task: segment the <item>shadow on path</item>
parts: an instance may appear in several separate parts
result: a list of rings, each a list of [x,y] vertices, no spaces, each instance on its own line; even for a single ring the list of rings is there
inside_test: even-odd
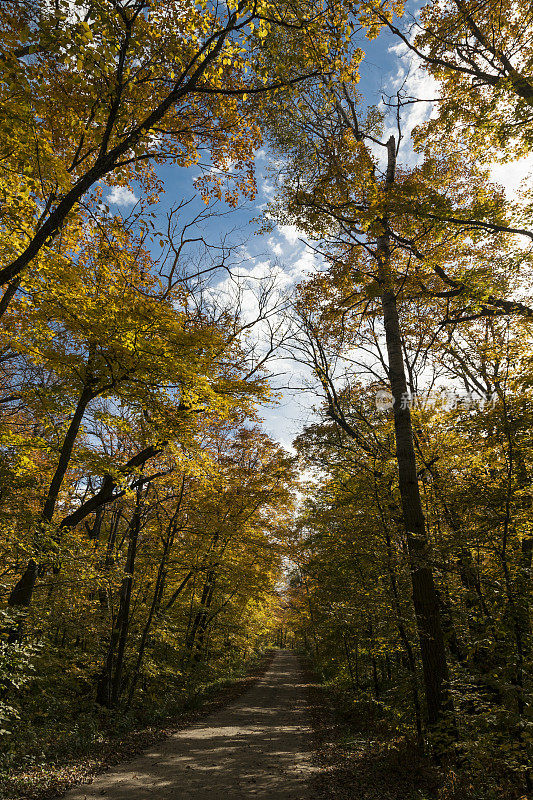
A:
[[[95,779],[93,783],[75,788],[66,794],[66,800],[168,800],[244,800],[251,797],[267,800],[308,800],[307,785],[312,772],[312,733],[306,714],[305,690],[296,656],[293,652],[278,650],[266,675],[241,698],[201,722],[196,723],[174,735],[143,755]]]

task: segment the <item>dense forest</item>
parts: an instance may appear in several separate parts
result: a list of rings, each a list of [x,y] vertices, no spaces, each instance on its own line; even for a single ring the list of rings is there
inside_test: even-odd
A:
[[[0,784],[7,798],[36,797],[62,763],[118,733],[175,717],[210,690],[237,678],[270,646],[294,647],[345,710],[376,721],[377,734],[437,772],[439,780],[419,799],[514,800],[533,796],[532,637],[533,473],[533,190],[533,10],[522,0],[282,0],[4,0],[0,5],[0,445]],[[245,245],[282,229],[295,231],[312,255],[312,268],[283,282],[283,254],[270,255],[269,270],[254,274]],[[292,448],[280,445],[281,432],[264,425],[265,409],[277,408],[280,428],[288,383],[306,407]],[[267,157],[269,190],[259,203],[258,153]],[[175,175],[194,174],[192,194],[176,190]],[[254,215],[243,227],[241,213],[246,206]]]

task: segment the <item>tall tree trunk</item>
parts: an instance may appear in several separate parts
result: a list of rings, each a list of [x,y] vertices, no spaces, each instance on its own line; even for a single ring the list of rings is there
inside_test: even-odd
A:
[[[399,484],[410,564],[413,592],[413,600],[419,636],[429,725],[433,725],[441,720],[443,712],[452,708],[448,686],[448,672],[444,639],[441,623],[438,597],[432,571],[430,551],[425,525],[425,520],[419,490],[411,419],[402,351],[402,342],[395,293],[391,287],[385,287],[382,296],[382,302],[389,366],[389,380],[394,402],[394,418]]]
[[[84,387],[81,393],[71,421],[63,441],[57,466],[51,481],[36,532],[37,539],[41,530],[52,522],[59,492],[69,464],[76,439],[86,410],[89,403],[95,396],[94,391],[90,384]],[[35,559],[31,557],[23,574],[10,593],[7,604],[12,607],[25,607],[30,606],[38,573],[38,565]],[[19,640],[21,635],[21,628],[10,631],[9,638],[12,643]]]
[[[206,578],[202,592],[200,607],[195,616],[193,624],[186,643],[189,656],[196,662],[199,660],[204,637],[209,617],[209,610],[211,606],[215,590],[216,574],[213,569],[209,569]]]
[[[161,577],[159,586],[156,581],[152,603],[148,617],[142,633],[136,664],[133,672],[128,697],[128,707],[131,705],[142,664],[149,633],[154,619],[158,615],[161,600],[164,589],[164,584],[166,576],[166,571],[163,571]],[[177,589],[173,594],[173,601],[179,596],[191,578],[193,573],[190,571],[181,582]]]
[[[348,643],[347,634],[343,633],[342,637],[343,641],[344,649],[348,666],[352,691],[355,692],[356,688],[358,688],[354,672],[351,654],[350,648]]]
[[[388,359],[388,378],[394,402],[394,419],[399,485],[411,572],[414,608],[416,617],[424,679],[428,720],[429,725],[433,726],[442,721],[444,713],[454,711],[448,685],[449,680],[444,638],[441,623],[438,596],[432,572],[431,557],[419,487],[410,406],[402,348],[402,338],[394,284],[392,279],[390,261],[390,243],[386,218],[382,223],[382,233],[377,240],[378,277],[381,288],[381,301]],[[395,173],[396,144],[394,137],[390,137],[388,144],[388,162],[385,190],[394,184]]]
[[[396,572],[394,568],[393,560],[392,541],[389,530],[389,522],[386,517],[380,499],[376,480],[374,483],[376,504],[380,514],[387,550],[387,564],[393,604],[397,619],[396,624],[400,639],[405,652],[410,679],[416,730],[417,734],[417,746],[420,753],[424,752],[424,742],[418,683],[415,656],[404,623]]]
[[[113,705],[117,704],[122,687],[122,678],[126,645],[129,630],[131,597],[133,584],[137,546],[141,523],[142,506],[141,501],[142,490],[139,486],[137,493],[135,510],[130,532],[124,579],[122,583],[120,604],[117,625],[119,632],[116,662],[111,691],[111,701]]]
[[[374,695],[377,700],[380,694],[380,687],[379,683],[377,665],[376,658],[373,653],[371,657],[372,671],[372,676],[374,688]]]
[[[300,567],[300,576],[305,589],[311,625],[311,633],[313,640],[315,652],[315,656],[319,657],[319,643],[316,630],[316,624],[312,601],[306,577]]]
[[[118,614],[113,624],[103,668],[98,678],[96,697],[97,702],[107,708],[117,704],[122,686],[122,676],[125,651],[129,627],[129,616],[137,545],[141,519],[141,488],[138,487],[134,513],[129,528],[129,540],[123,579],[121,584]]]

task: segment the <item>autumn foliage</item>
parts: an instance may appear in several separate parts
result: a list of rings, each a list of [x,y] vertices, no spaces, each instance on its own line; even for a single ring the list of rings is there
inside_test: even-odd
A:
[[[0,4],[0,524],[0,741],[6,745],[0,766],[11,797],[27,796],[21,769],[86,749],[120,729],[174,717],[207,688],[237,675],[269,644],[299,646],[341,698],[348,717],[364,710],[393,747],[410,749],[438,775],[433,796],[442,800],[526,797],[532,790],[531,639],[532,501],[531,184],[505,191],[494,178],[494,167],[532,156],[532,12],[525,3],[428,0],[416,14],[401,2],[194,0],[7,0]],[[317,268],[281,299],[273,277],[250,287],[232,270],[242,250],[205,236],[210,223],[217,232],[257,194],[255,155],[266,147],[276,185],[259,230],[292,224],[309,243]],[[268,361],[279,354],[304,366],[317,414],[296,439],[292,456],[261,428],[261,408],[277,399]],[[364,68],[365,48],[388,47],[397,63],[423,74],[433,98],[411,95],[408,78],[383,98],[373,96]],[[195,166],[194,197],[167,197],[164,176]],[[133,198],[129,215],[110,210],[112,193]]]

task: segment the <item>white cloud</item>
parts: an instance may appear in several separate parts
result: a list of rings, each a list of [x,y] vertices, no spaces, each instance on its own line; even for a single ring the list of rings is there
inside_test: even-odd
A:
[[[423,156],[414,152],[411,140],[411,135],[414,128],[435,116],[438,112],[438,102],[433,102],[440,97],[440,88],[438,82],[426,71],[420,58],[410,51],[403,42],[390,48],[388,52],[393,52],[400,62],[396,75],[391,78],[390,85],[392,92],[401,91],[407,97],[427,102],[415,102],[404,108],[402,115],[402,128],[403,140],[400,147],[399,158],[406,166],[414,167],[422,160]],[[524,158],[504,164],[494,163],[490,164],[490,173],[493,180],[504,188],[507,199],[511,202],[520,201],[520,192],[525,188],[533,173],[533,153]],[[392,121],[390,121],[384,138],[397,133]]]
[[[413,101],[403,107],[401,119],[402,140],[399,153],[399,158],[404,164],[413,167],[419,163],[422,157],[413,150],[411,136],[413,129],[432,117],[437,113],[437,105],[434,101],[440,96],[439,86],[436,80],[426,71],[420,58],[410,51],[404,42],[389,48],[389,52],[393,52],[399,60],[399,64],[396,74],[391,76],[387,94],[393,94],[400,93],[404,101]],[[384,141],[391,135],[397,136],[395,109],[391,109],[393,118],[387,119]],[[381,102],[379,107],[386,110]]]
[[[277,227],[277,231],[278,230],[290,245],[295,245],[302,236],[301,232],[300,232],[296,226],[292,225],[281,225]]]
[[[139,199],[133,191],[125,187],[117,186],[113,186],[110,193],[106,198],[107,202],[120,206],[125,206],[134,205]]]
[[[240,253],[242,261],[231,277],[224,277],[209,290],[215,303],[223,305],[227,302],[234,305],[237,295],[243,322],[250,323],[257,319],[259,310],[258,301],[262,286],[270,285],[272,292],[268,323],[260,322],[247,331],[248,341],[255,346],[257,356],[265,355],[269,351],[271,331],[276,331],[275,338],[280,342],[291,323],[281,308],[289,301],[292,291],[305,275],[320,268],[322,259],[305,242],[299,239],[304,237],[295,225],[276,226],[266,241],[272,258],[254,254],[245,246]],[[278,388],[281,396],[278,403],[269,402],[260,406],[259,412],[267,432],[290,451],[293,438],[301,431],[302,426],[314,419],[313,407],[321,401],[309,368],[290,357],[285,345],[281,345],[275,355],[268,360],[267,367],[271,375],[274,389]]]
[[[317,271],[320,261],[319,257],[315,251],[306,245],[303,249],[299,256],[293,263],[291,267],[291,274],[294,280],[298,280],[309,274]]]
[[[230,174],[234,172],[235,168],[235,162],[230,159],[222,159],[219,164],[211,166],[207,171],[208,174]]]
[[[301,374],[296,373],[299,366],[296,362],[280,364],[280,369],[285,371],[285,379],[292,379],[295,389],[283,391],[283,397],[280,404],[260,407],[260,415],[264,422],[264,427],[267,433],[289,451],[294,452],[292,442],[301,431],[303,426],[316,420],[314,409],[320,402],[320,398],[317,392],[309,391],[306,387],[309,383],[309,371],[301,370]]]
[[[497,183],[503,187],[508,200],[512,201],[517,199],[521,184],[523,184],[523,188],[527,188],[526,184],[529,180],[533,171],[533,153],[526,157],[510,163],[500,164],[492,164],[490,169],[492,179]]]
[[[268,242],[274,254],[279,257],[283,254],[283,247],[281,243],[279,242],[275,242],[271,237],[268,241]]]
[[[262,182],[260,186],[261,191],[268,200],[272,200],[274,195],[275,189],[274,185],[266,178],[263,178]]]

